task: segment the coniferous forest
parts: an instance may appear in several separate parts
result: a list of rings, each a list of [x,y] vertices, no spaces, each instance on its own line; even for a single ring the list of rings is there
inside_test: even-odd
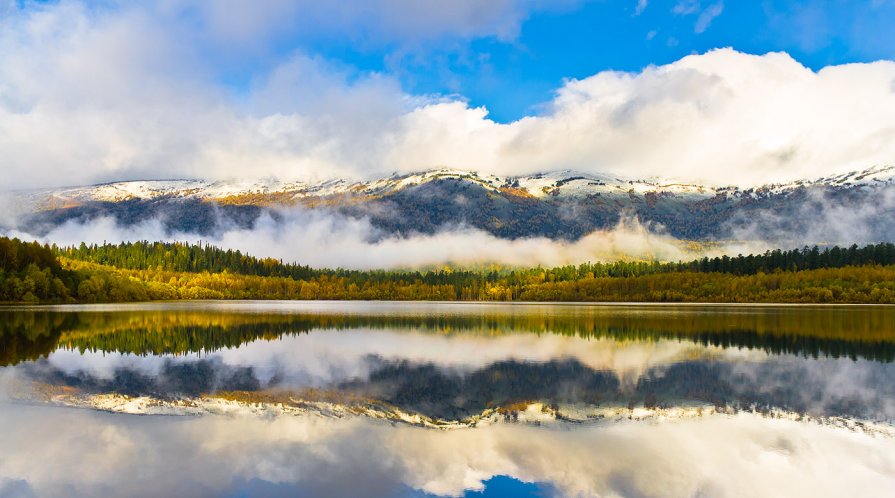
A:
[[[705,258],[684,262],[623,261],[528,269],[495,267],[471,270],[446,267],[424,271],[317,269],[200,244],[146,242],[58,247],[4,238],[0,240],[0,300],[7,302],[115,302],[188,299],[313,299],[523,301],[725,302],[850,303],[895,303],[895,244],[886,243],[864,246],[772,250],[762,254]]]

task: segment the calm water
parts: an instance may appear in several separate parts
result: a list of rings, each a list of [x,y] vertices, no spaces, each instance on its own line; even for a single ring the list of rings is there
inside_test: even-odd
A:
[[[0,309],[0,496],[890,496],[895,480],[895,307],[486,305],[482,304],[241,302],[237,303],[181,303]]]

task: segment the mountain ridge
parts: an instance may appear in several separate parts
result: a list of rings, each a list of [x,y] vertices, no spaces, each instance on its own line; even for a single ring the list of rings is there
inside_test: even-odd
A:
[[[473,171],[450,169],[436,169],[413,173],[392,175],[368,181],[341,179],[332,179],[319,182],[286,181],[270,178],[255,181],[239,180],[204,180],[196,179],[140,180],[111,182],[89,185],[19,191],[15,197],[27,201],[62,205],[80,202],[119,202],[133,199],[150,200],[165,197],[192,198],[211,201],[251,195],[291,196],[291,200],[339,195],[381,195],[439,180],[450,179],[476,184],[491,191],[502,191],[538,198],[548,196],[585,196],[591,194],[655,193],[709,197],[722,193],[733,195],[755,192],[782,192],[802,187],[876,186],[895,183],[895,166],[877,166],[871,168],[811,179],[805,179],[784,183],[769,183],[757,187],[715,186],[686,181],[655,178],[624,178],[619,175],[586,173],[572,170],[562,170],[517,176],[501,176],[482,174]]]
[[[562,171],[515,177],[501,177],[458,170],[439,169],[417,174],[396,175],[371,181],[333,180],[317,183],[287,182],[271,179],[258,181],[160,180],[109,183],[92,186],[17,192],[16,206],[25,212],[16,225],[40,236],[69,221],[82,222],[109,216],[125,227],[158,218],[169,233],[208,235],[235,228],[251,229],[265,214],[277,222],[296,214],[292,210],[345,217],[370,223],[379,237],[431,234],[459,227],[475,228],[505,239],[537,237],[575,241],[596,230],[611,230],[626,220],[635,219],[650,229],[663,231],[676,238],[699,241],[742,238],[744,233],[767,240],[804,232],[818,223],[837,224],[834,232],[813,230],[811,243],[869,243],[895,240],[895,230],[890,221],[895,214],[895,166],[881,166],[808,180],[749,188],[708,186],[692,183],[626,179],[615,176]],[[839,235],[853,226],[866,228],[856,240],[847,240]]]

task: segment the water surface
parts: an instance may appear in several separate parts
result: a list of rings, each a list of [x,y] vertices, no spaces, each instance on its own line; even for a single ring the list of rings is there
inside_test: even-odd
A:
[[[891,435],[895,409],[895,308],[880,306],[768,306],[283,302],[199,302],[0,309],[0,454],[15,456],[0,459],[0,496],[461,496],[741,496],[779,494],[793,479],[813,483],[783,495],[835,496],[837,490],[882,497],[895,481],[895,446]]]

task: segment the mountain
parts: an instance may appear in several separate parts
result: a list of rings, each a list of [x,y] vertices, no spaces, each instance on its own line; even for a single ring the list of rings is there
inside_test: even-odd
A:
[[[753,188],[721,187],[656,180],[639,180],[566,171],[515,177],[502,177],[455,170],[437,170],[366,181],[332,180],[319,183],[287,182],[271,179],[256,182],[188,180],[118,182],[91,186],[16,192],[14,201],[28,213],[18,221],[35,233],[45,232],[69,220],[83,221],[110,215],[123,224],[134,224],[156,217],[170,230],[208,235],[224,226],[251,227],[264,212],[279,219],[284,209],[300,207],[369,220],[385,234],[433,233],[446,227],[473,226],[505,238],[540,236],[573,241],[597,229],[612,228],[624,217],[636,217],[643,223],[661,226],[674,237],[699,240],[729,237],[758,219],[771,218],[785,231],[787,222],[797,228],[805,219],[830,206],[844,210],[872,208],[885,226],[895,208],[895,165],[815,179]]]

